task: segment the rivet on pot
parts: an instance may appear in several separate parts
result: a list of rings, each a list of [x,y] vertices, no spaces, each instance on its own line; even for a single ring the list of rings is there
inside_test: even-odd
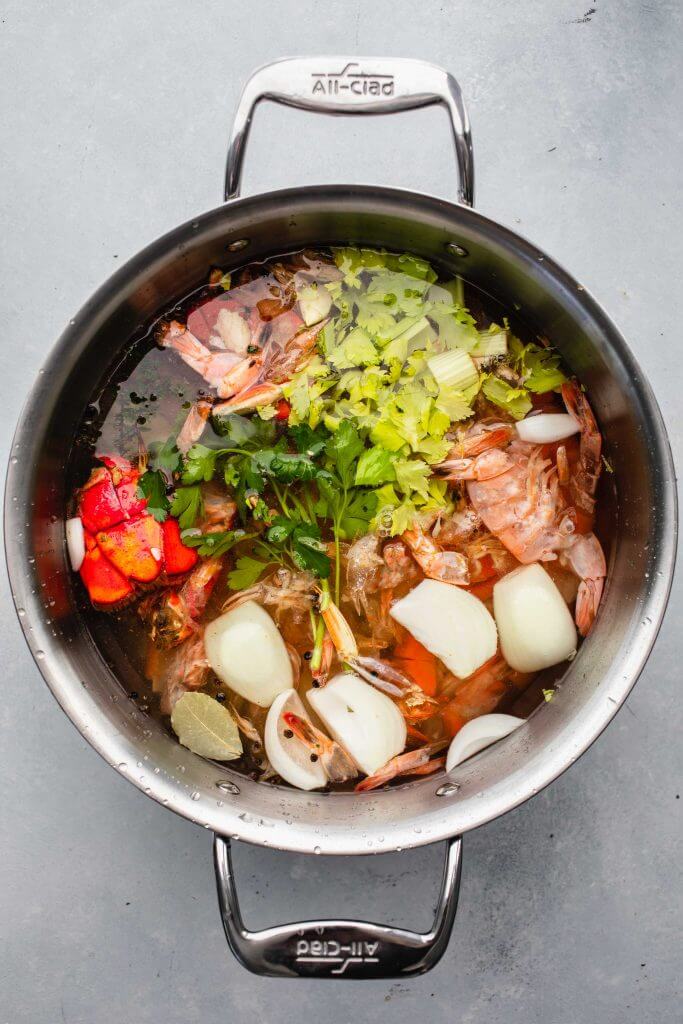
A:
[[[235,795],[239,795],[240,791],[239,787],[234,783],[230,781],[226,780],[219,780],[215,784],[218,789],[225,793],[229,793]]]
[[[470,254],[467,249],[455,242],[447,242],[445,248],[451,253],[457,256],[462,258],[466,257]]]
[[[226,247],[228,251],[233,252],[239,251],[245,248],[249,245],[249,239],[243,238],[229,243]]]

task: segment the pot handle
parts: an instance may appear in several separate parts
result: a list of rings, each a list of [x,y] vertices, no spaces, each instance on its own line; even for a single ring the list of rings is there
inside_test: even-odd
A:
[[[255,109],[263,99],[310,111],[334,114],[382,114],[439,104],[445,106],[449,117],[459,171],[458,202],[472,207],[474,195],[474,166],[469,121],[457,80],[443,69],[431,63],[405,58],[302,57],[279,60],[257,69],[246,83],[237,106],[228,151],[225,182],[225,200],[239,197],[244,154]]]
[[[401,977],[426,972],[440,959],[448,943],[457,907],[461,865],[461,837],[449,839],[441,888],[433,926],[429,932],[421,933],[373,923],[341,919],[308,921],[276,926],[252,932],[244,926],[239,907],[232,864],[229,839],[215,835],[214,856],[220,909],[227,939],[232,951],[241,964],[255,974],[274,977],[296,977],[372,979]]]

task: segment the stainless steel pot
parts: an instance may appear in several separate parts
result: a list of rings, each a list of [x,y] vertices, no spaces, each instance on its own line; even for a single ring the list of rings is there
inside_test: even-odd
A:
[[[17,429],[7,480],[5,511],[7,558],[15,603],[28,644],[48,685],[77,728],[113,767],[159,803],[214,830],[219,896],[227,937],[236,955],[247,967],[262,974],[359,977],[386,977],[428,970],[444,951],[455,913],[462,834],[510,810],[542,789],[582,754],[613,717],[639,675],[655,639],[664,612],[673,572],[677,523],[673,465],[662,417],[641,371],[615,326],[584,288],[534,245],[472,209],[473,169],[469,127],[457,83],[441,69],[413,60],[343,58],[287,59],[255,72],[240,100],[228,156],[225,203],[155,241],[112,276],[73,319],[51,353],[32,390]],[[302,246],[353,242],[419,253],[448,273],[458,273],[511,308],[551,339],[589,390],[613,469],[617,500],[607,588],[595,628],[558,686],[556,697],[511,736],[446,777],[430,777],[391,790],[362,795],[309,793],[257,783],[195,756],[137,710],[102,657],[76,608],[64,537],[65,473],[74,436],[87,404],[136,330],[204,278],[209,265],[231,266]],[[375,114],[441,103],[449,113],[459,170],[459,205],[415,192],[371,186],[311,186],[237,200],[243,156],[253,112],[263,98],[327,113]],[[248,932],[240,917],[230,864],[229,837],[294,851],[331,854],[368,854],[445,840],[449,843],[441,897],[433,929],[426,935],[353,921],[318,921]]]

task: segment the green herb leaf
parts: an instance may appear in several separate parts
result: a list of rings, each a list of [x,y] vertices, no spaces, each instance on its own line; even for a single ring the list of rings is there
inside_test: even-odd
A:
[[[316,526],[306,525],[296,526],[292,533],[293,551],[293,556],[295,563],[300,569],[312,571],[321,578],[325,579],[329,578],[331,562],[326,552],[326,546],[320,537],[320,531]]]
[[[270,563],[253,558],[249,556],[243,556],[238,558],[234,569],[229,572],[228,577],[228,586],[233,590],[237,591],[249,588],[259,579]]]
[[[356,468],[354,486],[374,486],[393,481],[395,477],[392,453],[384,448],[377,446],[367,449],[360,455]]]
[[[137,492],[139,497],[147,499],[147,510],[157,522],[163,522],[167,517],[170,507],[170,503],[166,494],[166,480],[161,470],[149,470],[139,478]]]
[[[182,483],[188,485],[198,483],[202,481],[208,482],[213,478],[218,451],[201,444],[194,444],[186,455],[182,479]]]
[[[314,479],[318,472],[318,467],[306,454],[277,453],[273,455],[266,470],[268,474],[283,483],[291,483],[298,480],[305,481]]]
[[[448,416],[450,422],[458,422],[467,419],[473,415],[473,411],[462,392],[449,387],[441,387],[435,400],[435,404],[438,410],[444,413]]]
[[[364,447],[358,431],[349,420],[343,420],[326,445],[326,451],[332,462],[338,474],[343,486],[347,488],[351,486],[353,477],[351,471],[353,463],[360,455]]]
[[[370,522],[377,511],[378,501],[375,491],[358,491],[354,493],[351,499],[346,505],[339,521],[339,527],[344,540],[352,540],[368,531]]]
[[[176,446],[176,439],[173,434],[161,445],[153,443],[149,445],[150,461],[151,468],[154,470],[164,470],[171,474],[179,470],[181,463],[181,456]]]
[[[289,432],[299,453],[305,454],[311,458],[316,458],[324,449],[329,436],[327,432],[320,428],[313,430],[308,424],[304,423],[299,425],[290,427]]]
[[[218,557],[226,553],[236,544],[245,539],[245,532],[241,530],[235,531],[219,531],[212,533],[201,534],[185,532],[182,537],[183,542],[186,546],[195,548],[201,557]]]
[[[398,485],[405,495],[411,496],[415,491],[425,499],[429,498],[429,481],[432,471],[427,463],[419,459],[405,459],[395,462],[395,474]]]
[[[280,545],[284,543],[289,537],[297,525],[296,520],[278,515],[268,530],[266,535],[269,542]]]
[[[175,492],[170,509],[171,515],[178,519],[181,530],[191,529],[198,519],[203,513],[203,502],[200,485],[195,485],[179,487]]]
[[[496,376],[489,376],[484,379],[482,386],[482,392],[493,403],[506,411],[516,419],[522,419],[532,409],[532,404],[527,392],[524,388],[516,388],[507,382]]]
[[[561,358],[559,354],[551,350],[532,343],[524,345],[518,339],[513,337],[510,341],[510,353],[513,364],[523,378],[525,386],[534,393],[544,393],[559,387],[568,379],[560,369]]]
[[[339,370],[354,367],[363,367],[377,364],[380,360],[379,354],[369,335],[361,327],[356,327],[348,334],[344,340],[327,355],[327,361]]]

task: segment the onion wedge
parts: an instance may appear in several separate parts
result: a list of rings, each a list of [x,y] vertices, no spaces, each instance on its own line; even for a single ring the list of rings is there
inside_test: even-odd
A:
[[[85,556],[85,541],[84,530],[81,518],[77,516],[67,520],[65,526],[67,547],[71,566],[74,572],[79,572]]]
[[[468,722],[461,728],[452,741],[449,747],[446,760],[446,771],[450,771],[456,766],[492,744],[508,735],[523,724],[525,720],[514,716],[502,714],[486,714]]]
[[[424,580],[407,595],[392,606],[389,613],[429,651],[434,654],[459,678],[468,678],[497,652],[497,632],[494,620],[482,601],[460,588],[436,580]]]
[[[320,761],[311,761],[311,750],[289,729],[283,718],[284,712],[290,712],[308,721],[308,715],[300,698],[293,688],[279,694],[273,702],[268,712],[265,725],[264,740],[266,754],[274,770],[284,781],[301,790],[310,790],[324,787],[327,783],[327,776]]]
[[[580,432],[580,425],[574,417],[566,413],[540,413],[518,421],[515,425],[517,433],[521,440],[534,444],[546,444],[560,441]]]
[[[306,695],[309,703],[334,739],[342,746],[356,766],[367,775],[372,775],[392,758],[404,750],[407,733],[405,720],[392,700],[352,673],[343,673],[336,676],[322,688],[310,690]]]
[[[204,639],[207,660],[218,678],[235,692],[262,707],[269,707],[277,695],[293,687],[293,670],[286,646],[274,622],[268,613],[254,601],[248,601],[216,618],[205,630]]]
[[[577,633],[571,614],[557,586],[540,564],[534,563],[514,570],[496,583],[493,590],[493,606],[504,658],[513,669],[520,672],[536,672],[570,658],[577,649]]]

